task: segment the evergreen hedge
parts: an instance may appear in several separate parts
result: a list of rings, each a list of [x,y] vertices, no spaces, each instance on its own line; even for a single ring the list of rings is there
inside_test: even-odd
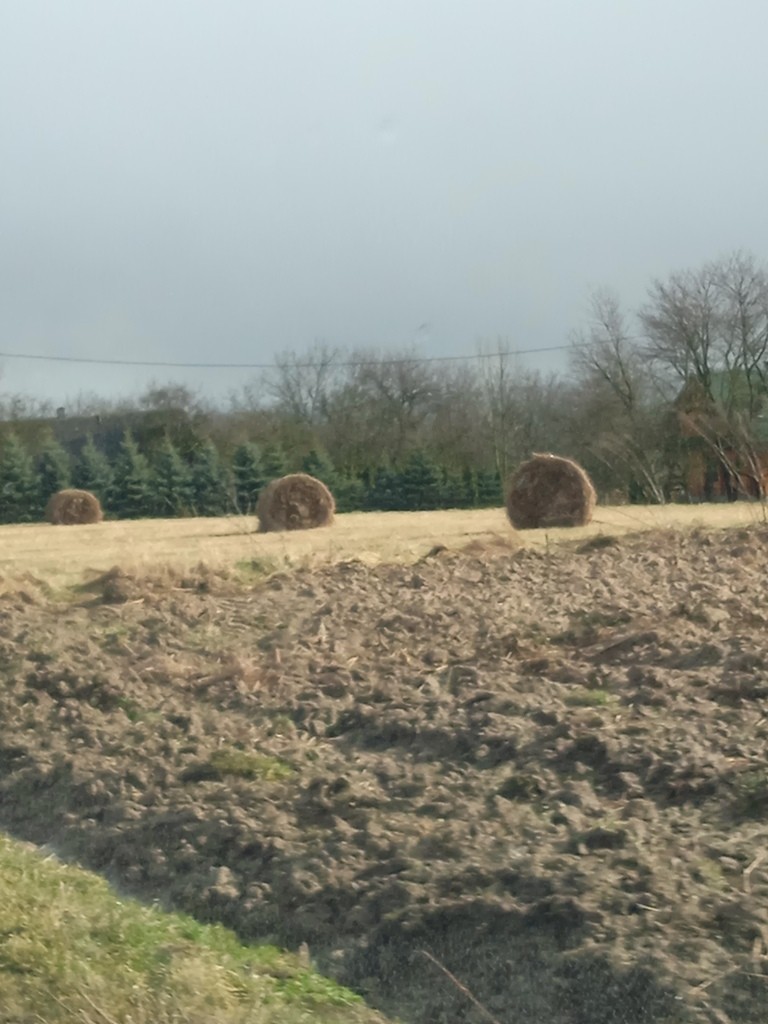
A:
[[[326,454],[315,449],[294,459],[274,443],[261,447],[249,442],[238,445],[226,458],[211,439],[204,439],[185,453],[181,453],[167,434],[144,451],[130,431],[124,433],[117,452],[111,457],[88,437],[74,457],[49,436],[33,455],[15,433],[7,434],[0,446],[0,523],[40,522],[48,498],[57,491],[72,485],[95,493],[109,518],[212,516],[253,513],[259,493],[268,481],[291,471],[307,472],[321,480],[333,491],[339,512],[364,510],[401,511],[500,506],[502,502],[501,482],[497,473],[467,469],[458,474],[438,464],[424,450],[412,450],[401,466],[371,467],[358,476],[335,466]]]

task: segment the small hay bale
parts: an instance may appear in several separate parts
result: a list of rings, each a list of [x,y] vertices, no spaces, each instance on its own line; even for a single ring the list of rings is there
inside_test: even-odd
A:
[[[591,521],[596,502],[596,494],[592,482],[583,468],[571,460],[550,454],[534,454],[532,458],[521,464],[511,478],[507,492],[506,507],[509,520],[516,529],[532,529],[544,527],[565,527],[586,525]]]
[[[333,496],[325,484],[308,474],[299,473],[288,475],[270,482],[260,493],[257,504],[256,514],[259,519],[259,532],[313,529],[319,527],[329,526],[334,522],[335,502]]]
[[[48,501],[45,512],[45,517],[47,521],[55,525],[70,525],[93,524],[102,521],[103,513],[99,500],[95,495],[88,491],[76,489],[65,489],[54,494]]]

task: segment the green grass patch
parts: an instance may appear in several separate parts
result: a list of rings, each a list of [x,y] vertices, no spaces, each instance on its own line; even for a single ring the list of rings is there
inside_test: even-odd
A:
[[[281,570],[285,570],[285,565],[275,558],[263,557],[254,557],[240,560],[235,563],[235,570],[238,577],[242,582],[251,583],[260,581]]]
[[[131,698],[125,697],[121,697],[117,699],[117,705],[124,713],[132,723],[140,721],[143,716],[144,711],[140,704]]]
[[[258,779],[270,781],[278,781],[291,777],[294,773],[292,766],[276,757],[251,753],[233,748],[220,748],[211,755],[208,762],[212,768],[222,776],[236,776],[242,778],[254,780]]]
[[[603,689],[588,689],[586,690],[576,691],[567,695],[565,700],[566,704],[573,706],[586,707],[604,707],[609,705],[616,700],[615,696]]]
[[[734,793],[734,809],[740,817],[751,818],[761,818],[768,815],[768,769],[756,768],[745,772],[735,777],[732,781]]]
[[[706,884],[709,889],[721,890],[726,888],[727,882],[725,875],[721,866],[716,861],[705,858],[701,858],[693,862],[692,869],[692,875],[696,881]]]
[[[294,773],[294,768],[289,764],[274,756],[250,753],[239,749],[223,747],[212,753],[208,760],[189,765],[181,775],[182,781],[189,783],[220,781],[226,778],[240,778],[248,780],[281,781],[290,778]]]
[[[310,970],[295,957],[272,947],[246,946],[222,926],[204,925],[184,915],[170,914],[131,900],[117,899],[104,880],[85,871],[44,858],[39,852],[0,835],[0,1024],[72,1024],[85,1021],[120,1024],[374,1024],[384,1019],[364,1006],[360,997]]]

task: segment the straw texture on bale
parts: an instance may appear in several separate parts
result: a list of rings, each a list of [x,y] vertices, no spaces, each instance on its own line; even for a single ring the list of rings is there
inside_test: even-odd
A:
[[[596,493],[590,478],[581,466],[571,460],[550,454],[534,454],[532,458],[521,464],[513,475],[508,485],[506,505],[508,518],[516,529],[532,529],[544,527],[565,527],[586,525],[591,521],[596,502]]]
[[[45,512],[46,520],[55,525],[71,525],[92,524],[100,522],[103,518],[103,513],[99,500],[95,495],[88,491],[76,489],[65,489],[54,494],[48,501]]]
[[[334,519],[335,503],[333,496],[325,484],[310,475],[299,473],[288,475],[270,482],[259,495],[256,511],[259,521],[259,532],[312,529],[331,525]]]

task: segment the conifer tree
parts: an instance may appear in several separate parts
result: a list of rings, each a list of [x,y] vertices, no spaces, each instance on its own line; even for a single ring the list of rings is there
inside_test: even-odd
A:
[[[267,483],[274,479],[280,478],[286,474],[286,467],[287,465],[285,453],[280,445],[276,443],[270,443],[263,447],[261,463],[265,479]]]
[[[114,491],[113,504],[116,512],[122,518],[139,518],[152,516],[155,508],[152,474],[147,458],[141,453],[131,433],[127,431],[123,436],[114,471]]]
[[[438,468],[429,458],[424,451],[417,449],[410,453],[400,474],[400,489],[404,506],[407,510],[432,510],[440,507],[441,489],[440,473]]]
[[[365,495],[365,508],[368,510],[387,511],[402,510],[406,508],[402,494],[400,474],[389,468],[383,468],[371,474],[371,483]]]
[[[307,455],[302,459],[301,468],[302,472],[309,474],[320,480],[332,489],[334,483],[336,478],[336,472],[332,462],[328,456],[324,453],[320,452],[315,449],[311,449]]]
[[[43,513],[50,497],[60,491],[70,486],[72,470],[70,456],[64,449],[53,437],[48,437],[34,462],[38,483],[38,502],[40,513]]]
[[[338,475],[335,479],[334,485],[331,489],[335,499],[337,511],[342,513],[362,510],[365,506],[365,487],[362,480],[356,476]]]
[[[478,470],[476,476],[477,498],[477,503],[479,507],[497,507],[503,504],[501,476],[498,471]]]
[[[4,440],[0,449],[0,521],[8,523],[30,522],[39,517],[39,485],[32,459],[22,441],[14,434],[8,434]]]
[[[89,435],[74,466],[73,481],[76,487],[93,493],[99,500],[104,508],[109,508],[111,504],[113,488],[113,472],[108,457],[94,443],[93,438]]]
[[[463,507],[475,508],[478,504],[477,483],[476,475],[471,468],[468,467],[463,470],[461,477],[461,485],[465,504]]]
[[[192,499],[192,507],[196,515],[213,517],[227,514],[233,510],[233,497],[230,475],[214,443],[209,439],[202,442],[193,452],[190,464],[190,476]]]
[[[232,461],[233,483],[236,506],[241,514],[252,514],[255,508],[259,494],[266,483],[265,474],[262,467],[261,455],[257,446],[250,442],[239,445],[235,450]]]
[[[473,490],[468,485],[466,474],[445,472],[443,476],[440,498],[440,508],[454,509],[472,507],[474,500]]]
[[[192,502],[191,472],[179,454],[169,437],[166,435],[154,452],[151,460],[152,478],[152,487],[156,513],[159,517],[168,518],[182,516],[189,513]]]
[[[338,472],[329,456],[313,448],[304,458],[301,465],[302,472],[308,473],[323,482],[331,491],[334,497],[337,511],[341,512],[356,511],[362,509],[364,505],[365,489],[362,482],[359,478],[342,474]]]

